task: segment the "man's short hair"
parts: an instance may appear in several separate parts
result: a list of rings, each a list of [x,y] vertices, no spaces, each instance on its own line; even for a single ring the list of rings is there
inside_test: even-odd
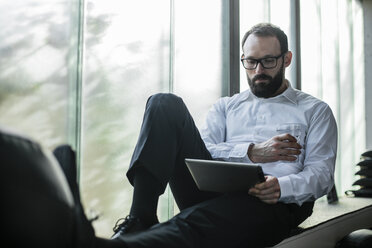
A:
[[[244,46],[244,44],[249,35],[253,34],[260,37],[264,37],[273,36],[277,38],[280,44],[281,49],[281,53],[284,53],[288,51],[288,42],[287,35],[278,27],[272,24],[268,23],[259,23],[251,28],[250,30],[246,32],[242,40],[242,49]]]

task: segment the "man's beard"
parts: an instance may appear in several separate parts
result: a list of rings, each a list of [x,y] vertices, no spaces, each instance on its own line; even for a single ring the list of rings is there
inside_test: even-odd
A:
[[[284,76],[284,70],[283,63],[280,69],[277,74],[273,77],[270,76],[265,74],[261,74],[257,75],[251,79],[247,75],[249,85],[252,92],[254,94],[258,97],[268,98],[274,96],[274,95],[282,85]],[[258,80],[261,79],[268,80],[268,82],[260,83],[256,83],[256,80]]]

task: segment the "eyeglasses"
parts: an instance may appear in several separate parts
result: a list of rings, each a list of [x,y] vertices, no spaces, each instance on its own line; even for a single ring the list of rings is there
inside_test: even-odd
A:
[[[286,52],[283,53],[275,57],[267,57],[259,59],[245,58],[244,59],[244,54],[242,54],[241,61],[245,69],[250,70],[256,69],[259,62],[261,64],[263,68],[267,69],[271,69],[276,67],[277,65],[277,61],[280,57],[284,56]]]

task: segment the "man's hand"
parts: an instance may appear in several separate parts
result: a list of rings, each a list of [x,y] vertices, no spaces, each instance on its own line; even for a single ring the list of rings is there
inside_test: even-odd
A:
[[[262,183],[257,184],[248,191],[249,194],[253,196],[257,197],[262,201],[269,204],[273,204],[277,203],[279,198],[280,198],[280,186],[277,178],[275,177],[269,176],[265,176],[266,181]]]
[[[262,143],[252,145],[248,150],[248,156],[252,162],[258,163],[273,162],[281,160],[288,161],[296,161],[296,156],[294,155],[299,155],[301,152],[301,145],[297,143],[296,138],[289,134],[284,134],[275,136],[268,140]]]

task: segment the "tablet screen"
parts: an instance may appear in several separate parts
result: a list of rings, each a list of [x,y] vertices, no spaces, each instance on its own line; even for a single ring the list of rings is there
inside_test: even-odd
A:
[[[265,179],[261,165],[254,164],[231,162],[211,160],[190,159],[186,157],[185,162],[198,188],[203,191],[224,192],[243,191],[247,191],[256,184],[265,181]]]

